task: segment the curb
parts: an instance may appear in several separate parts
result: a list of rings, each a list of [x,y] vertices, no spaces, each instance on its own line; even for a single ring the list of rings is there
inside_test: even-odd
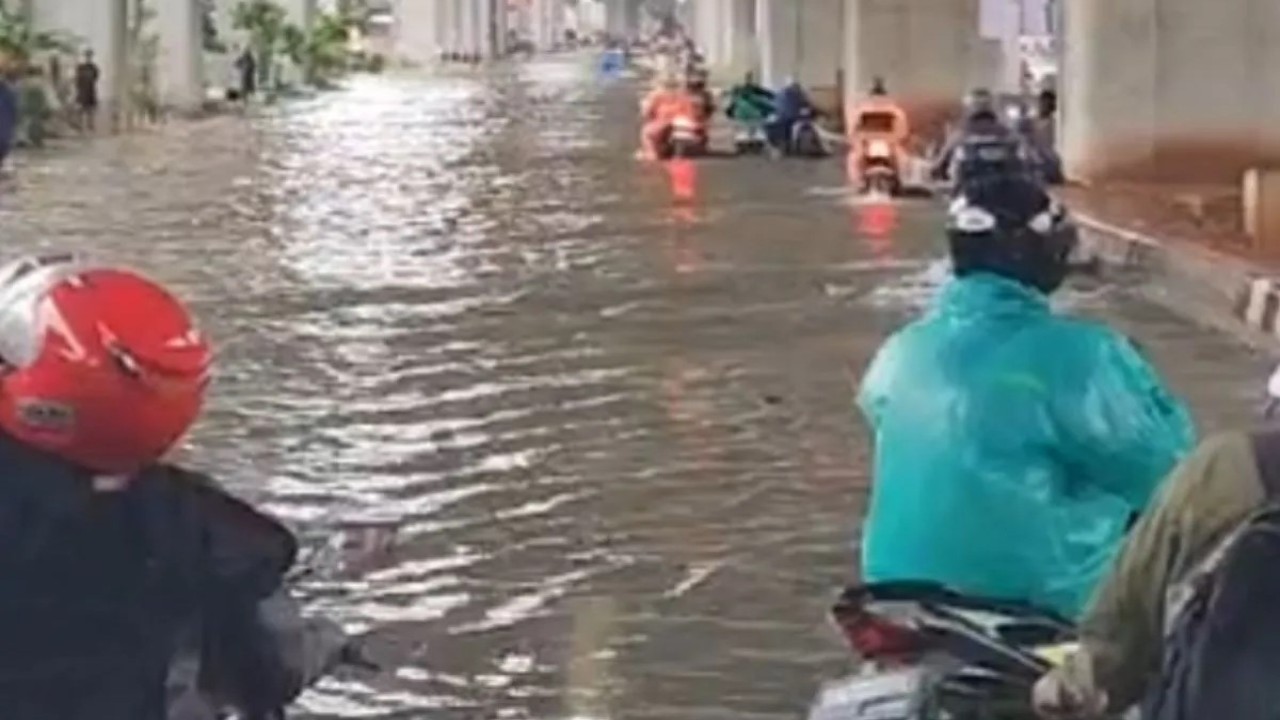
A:
[[[1080,251],[1085,260],[1098,262],[1108,274],[1119,270],[1125,276],[1135,275],[1145,296],[1178,313],[1236,336],[1255,347],[1274,350],[1280,348],[1280,281],[1269,271],[1255,264],[1211,250],[1177,242],[1163,242],[1152,236],[1113,225],[1086,214],[1077,213],[1075,217],[1080,231],[1081,244]]]

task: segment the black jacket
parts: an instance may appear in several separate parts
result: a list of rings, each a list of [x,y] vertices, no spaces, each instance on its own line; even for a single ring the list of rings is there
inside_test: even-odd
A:
[[[258,603],[277,592],[297,552],[296,542],[289,530],[223,491],[206,476],[162,464],[144,471],[125,491],[95,494],[90,478],[81,470],[0,435],[0,719],[19,720],[165,720],[166,680],[178,649],[195,638],[201,648],[250,648],[266,644],[258,617]],[[279,668],[271,668],[270,653],[249,653],[225,664],[242,694],[265,697],[281,693]]]

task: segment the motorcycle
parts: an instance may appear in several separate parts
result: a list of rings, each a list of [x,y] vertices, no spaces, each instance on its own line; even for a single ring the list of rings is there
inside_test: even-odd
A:
[[[887,196],[895,196],[899,194],[902,186],[900,173],[893,145],[886,139],[877,138],[864,141],[862,151],[860,173],[862,180],[861,190],[864,194],[871,193]]]
[[[794,156],[810,158],[819,158],[826,157],[827,153],[825,145],[817,128],[815,115],[812,109],[807,108],[802,111],[800,116],[793,125],[789,139],[787,154]]]
[[[673,157],[680,157],[685,158],[702,156],[706,154],[708,143],[708,137],[704,126],[695,119],[689,115],[679,115],[674,119],[662,148],[662,159],[669,159]]]
[[[824,685],[811,707],[807,720],[1033,720],[1036,716],[1031,706],[1031,690],[1037,679],[1050,670],[1075,637],[1071,624],[1050,614],[1020,605],[967,597],[929,583],[899,582],[864,585],[845,590],[831,611],[831,617],[861,664],[857,674]]]

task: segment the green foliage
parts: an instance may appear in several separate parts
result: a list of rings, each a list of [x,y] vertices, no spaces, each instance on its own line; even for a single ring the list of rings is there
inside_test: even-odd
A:
[[[258,59],[264,86],[273,75],[272,70],[278,57],[283,57],[302,70],[304,82],[313,85],[325,85],[353,68],[353,56],[349,49],[349,39],[352,29],[360,27],[367,20],[368,10],[364,0],[339,0],[336,12],[319,14],[311,28],[305,29],[287,22],[285,10],[271,0],[241,0],[234,13],[233,20],[235,27],[247,32]]]
[[[37,30],[27,16],[20,12],[8,10],[0,5],[0,66],[16,74],[22,74],[28,69],[36,56],[45,53],[72,53],[78,44],[74,37],[65,33]]]
[[[214,0],[201,0],[201,24],[203,49],[208,52],[217,53],[225,53],[229,50],[219,34],[215,14],[216,10]]]

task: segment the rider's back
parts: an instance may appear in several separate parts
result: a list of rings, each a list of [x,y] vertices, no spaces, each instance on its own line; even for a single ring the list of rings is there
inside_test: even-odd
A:
[[[1133,511],[1143,508],[1156,485],[1191,441],[1192,430],[1184,408],[1169,396],[1133,345],[1105,327],[1052,314],[1044,297],[1018,283],[979,273],[951,282],[932,311],[894,336],[878,354],[863,383],[859,401],[876,434],[875,483],[864,537],[863,572],[868,581],[911,579],[940,582],[965,593],[1026,602],[1075,617],[1111,560]]]
[[[22,447],[0,434],[0,570],[6,580],[0,586],[0,717],[10,720],[162,720],[165,716],[165,680],[178,638],[212,608],[243,602],[249,605],[274,590],[294,553],[293,538],[281,527],[219,491],[197,475],[164,466],[149,468],[124,492],[92,493],[82,473],[62,461]]]

